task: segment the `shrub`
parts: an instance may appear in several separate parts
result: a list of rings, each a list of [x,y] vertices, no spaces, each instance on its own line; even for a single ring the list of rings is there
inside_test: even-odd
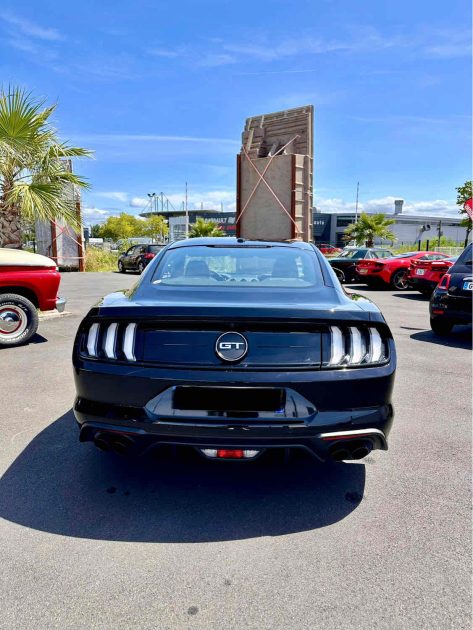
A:
[[[118,252],[108,251],[89,246],[86,251],[85,262],[85,271],[90,272],[95,272],[116,271],[117,269]]]

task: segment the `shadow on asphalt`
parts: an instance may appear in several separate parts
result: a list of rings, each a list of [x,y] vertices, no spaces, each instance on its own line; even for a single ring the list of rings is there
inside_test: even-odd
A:
[[[338,522],[352,512],[362,500],[365,481],[365,464],[322,464],[303,457],[294,457],[287,465],[280,459],[260,459],[252,463],[209,462],[198,455],[159,460],[156,455],[133,459],[123,459],[111,454],[98,452],[92,444],[80,444],[73,414],[69,411],[34,438],[0,479],[0,517],[30,528],[67,536],[115,541],[184,543],[235,540],[263,536],[276,536],[316,529]]]
[[[405,291],[407,292],[393,293],[393,297],[401,298],[410,300],[426,302],[428,305],[430,297],[424,295],[419,292],[414,292],[416,293]]]
[[[455,326],[450,334],[443,336],[438,335],[430,330],[426,330],[410,335],[411,339],[418,341],[433,343],[449,347],[457,348],[472,349],[472,330],[471,326]]]

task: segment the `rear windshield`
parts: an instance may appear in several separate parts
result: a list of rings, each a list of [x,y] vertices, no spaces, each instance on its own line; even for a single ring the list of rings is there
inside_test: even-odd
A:
[[[366,249],[357,250],[349,249],[345,249],[340,253],[340,257],[358,259],[360,258],[364,258],[366,254]]]
[[[163,246],[161,245],[149,245],[148,248],[148,252],[156,254],[163,249]]]
[[[164,255],[154,274],[152,281],[153,285],[172,286],[239,287],[252,288],[266,287],[293,288],[307,288],[322,283],[321,271],[315,253],[295,248],[272,246],[267,247],[195,246],[187,246],[168,250]]]

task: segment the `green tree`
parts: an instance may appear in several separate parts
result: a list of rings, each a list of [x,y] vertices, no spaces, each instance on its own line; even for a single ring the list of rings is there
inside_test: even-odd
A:
[[[214,221],[210,220],[206,220],[202,218],[198,217],[195,223],[191,225],[191,228],[189,232],[189,238],[204,237],[220,237],[225,236],[225,234],[221,227]]]
[[[386,240],[392,241],[396,240],[395,234],[389,229],[391,225],[395,223],[395,219],[388,219],[384,213],[381,213],[369,215],[362,212],[357,222],[349,225],[345,230],[345,240],[355,240],[356,245],[366,245],[368,247],[373,247],[375,238],[380,238]]]
[[[100,238],[101,236],[100,232],[101,228],[101,225],[99,224],[95,224],[91,226],[90,231],[90,237],[95,238]]]
[[[456,188],[457,194],[457,199],[456,204],[460,207],[459,213],[464,216],[461,222],[461,225],[466,228],[465,247],[467,244],[469,235],[473,228],[473,222],[467,213],[465,207],[465,202],[473,197],[473,181],[469,180],[464,183],[463,185]]]
[[[88,185],[84,178],[70,172],[68,158],[92,156],[88,149],[71,146],[60,140],[50,120],[57,105],[48,106],[42,101],[36,101],[31,94],[18,88],[13,87],[6,90],[0,89],[0,245],[15,248],[21,248],[23,227],[25,223],[31,223],[38,219],[48,221],[61,219],[75,229],[79,228],[72,187],[87,188]]]
[[[169,231],[168,226],[167,220],[163,216],[159,215],[153,215],[144,220],[143,231],[141,235],[150,237],[155,241],[161,241],[167,236]]]
[[[102,238],[109,238],[114,241],[136,237],[143,236],[144,223],[145,222],[132,215],[122,212],[120,215],[108,217],[106,221],[101,225],[99,233]]]

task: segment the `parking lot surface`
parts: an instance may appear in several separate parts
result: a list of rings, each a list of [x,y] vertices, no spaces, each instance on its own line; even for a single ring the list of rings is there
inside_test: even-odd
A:
[[[102,294],[131,286],[137,275],[93,274],[63,274],[60,294],[68,299],[67,315],[40,321],[39,333],[29,346],[0,350],[0,470],[1,628],[470,628],[471,527],[470,522],[471,423],[471,327],[459,327],[446,339],[434,336],[429,327],[428,301],[416,292],[369,291],[366,287],[348,287],[370,297],[381,307],[397,342],[398,368],[394,397],[396,415],[388,452],[377,451],[361,462],[323,466],[300,456],[286,463],[276,457],[247,464],[205,461],[197,457],[123,459],[99,452],[91,443],[80,444],[71,409],[74,396],[71,361],[72,342],[80,319]]]

